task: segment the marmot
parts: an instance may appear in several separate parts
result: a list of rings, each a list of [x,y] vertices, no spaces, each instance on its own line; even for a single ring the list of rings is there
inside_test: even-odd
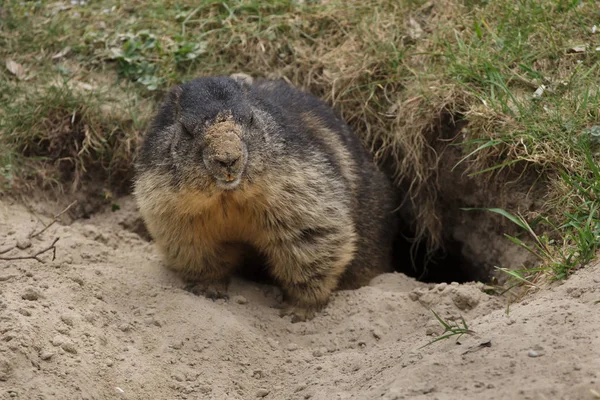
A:
[[[195,290],[208,296],[225,296],[230,276],[243,262],[250,248],[264,257],[268,273],[282,288],[286,305],[281,315],[292,315],[292,322],[310,319],[326,305],[333,290],[361,287],[376,275],[392,269],[392,244],[396,235],[397,220],[395,192],[390,181],[376,166],[369,152],[336,113],[321,100],[282,81],[254,80],[247,75],[237,74],[231,76],[201,77],[178,86],[171,90],[154,119],[141,147],[137,162],[134,193],[142,216],[168,267],[181,275]]]

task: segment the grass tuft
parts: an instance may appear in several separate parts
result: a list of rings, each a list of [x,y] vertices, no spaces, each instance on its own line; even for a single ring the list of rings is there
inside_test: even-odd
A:
[[[123,104],[114,102],[92,91],[78,90],[66,82],[65,83],[28,94],[19,102],[7,105],[4,110],[6,118],[2,125],[4,145],[11,150],[3,167],[3,175],[9,183],[13,183],[17,177],[14,173],[15,166],[21,169],[19,176],[23,181],[32,180],[43,186],[67,182],[72,190],[80,189],[83,183],[89,184],[97,179],[111,187],[128,190],[120,185],[130,177],[132,157],[140,139],[141,125],[147,123],[139,113],[134,112],[134,108],[121,108]]]
[[[460,324],[457,322],[451,322],[443,320],[435,311],[431,310],[435,317],[440,323],[444,328],[444,332],[439,336],[425,345],[418,348],[421,349],[441,340],[444,340],[456,336],[456,341],[458,341],[463,335],[467,334],[471,335],[475,333],[475,332],[469,329],[463,317],[461,316]]]

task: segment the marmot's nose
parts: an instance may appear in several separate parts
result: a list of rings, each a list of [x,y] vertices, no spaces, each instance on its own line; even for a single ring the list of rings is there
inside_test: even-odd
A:
[[[228,155],[223,155],[215,156],[214,159],[216,163],[220,166],[224,168],[230,168],[239,160],[240,156],[238,155],[232,155],[226,154]]]

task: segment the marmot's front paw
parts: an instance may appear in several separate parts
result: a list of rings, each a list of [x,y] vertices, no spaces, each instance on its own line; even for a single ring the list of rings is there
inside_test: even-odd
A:
[[[286,306],[281,309],[280,314],[281,317],[287,316],[291,316],[291,323],[303,322],[311,320],[315,317],[316,313],[315,309],[310,309],[293,306]]]
[[[229,297],[227,292],[228,290],[228,282],[212,282],[210,283],[191,283],[186,286],[185,290],[190,292],[198,296],[202,295],[208,298],[213,300],[220,299],[228,299]]]

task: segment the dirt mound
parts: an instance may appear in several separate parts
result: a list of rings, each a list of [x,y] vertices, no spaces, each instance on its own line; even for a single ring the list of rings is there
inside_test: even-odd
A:
[[[121,199],[117,211],[108,211],[63,227],[57,224],[30,241],[26,236],[39,224],[23,206],[0,201],[0,252],[19,243],[19,247],[0,255],[4,257],[35,253],[59,237],[54,262],[50,251],[40,256],[46,263],[29,260],[0,261],[0,398],[37,399],[355,399],[507,399],[593,399],[600,390],[600,304],[599,265],[591,266],[576,273],[565,283],[537,292],[507,310],[503,299],[485,294],[480,284],[424,284],[398,273],[382,275],[361,290],[338,292],[327,309],[311,322],[293,324],[277,315],[278,289],[239,279],[232,284],[230,301],[213,301],[185,292],[180,281],[163,268],[152,245],[135,233],[137,215],[131,199]],[[429,308],[448,321],[463,317],[475,334],[462,337],[458,346],[453,338],[422,347],[443,331]]]

